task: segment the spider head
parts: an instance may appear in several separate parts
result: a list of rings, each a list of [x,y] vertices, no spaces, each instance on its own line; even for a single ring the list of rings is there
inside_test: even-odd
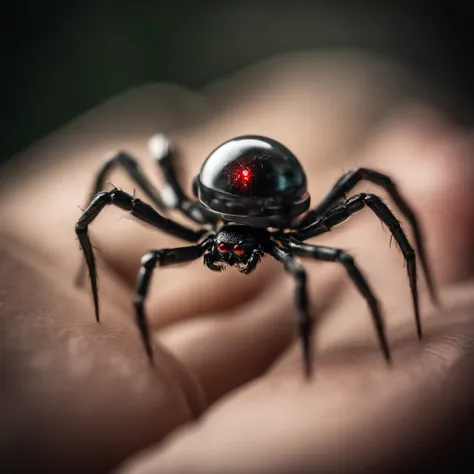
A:
[[[215,248],[214,252],[217,252],[220,261],[230,266],[238,266],[239,270],[243,270],[246,266],[249,258],[252,252],[255,247],[249,245],[244,242],[241,242],[236,244],[223,241],[219,241],[215,243]]]
[[[265,244],[268,238],[268,233],[266,230],[244,226],[236,225],[227,225],[220,230],[215,239],[213,246],[208,252],[206,263],[212,270],[219,271],[223,270],[226,265],[237,267],[241,273],[247,274],[254,270],[264,252]]]

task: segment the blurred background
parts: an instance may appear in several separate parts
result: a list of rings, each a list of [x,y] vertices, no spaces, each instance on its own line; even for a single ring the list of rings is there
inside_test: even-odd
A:
[[[461,120],[471,120],[474,101],[474,64],[472,60],[474,5],[470,0],[418,1],[285,1],[171,2],[155,1],[143,5],[93,1],[59,2],[45,0],[27,5],[12,2],[4,14],[4,67],[1,75],[3,138],[0,151],[0,163],[76,116],[118,93],[132,87],[151,82],[172,82],[196,89],[256,61],[279,53],[304,49],[351,47],[385,55],[399,61],[450,93],[453,113]]]

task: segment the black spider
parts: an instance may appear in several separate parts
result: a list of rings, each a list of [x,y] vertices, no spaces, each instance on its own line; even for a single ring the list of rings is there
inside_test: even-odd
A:
[[[214,150],[204,163],[198,176],[194,179],[193,190],[197,200],[190,199],[183,191],[177,179],[173,163],[173,152],[166,137],[158,134],[150,140],[150,148],[168,184],[166,190],[158,191],[145,176],[136,160],[126,153],[119,153],[107,160],[98,174],[88,207],[78,221],[75,229],[81,245],[89,272],[97,321],[99,321],[99,310],[96,265],[87,227],[106,205],[112,204],[125,210],[142,221],[194,245],[170,249],[152,250],[143,257],[137,280],[134,304],[137,324],[149,359],[154,360],[144,305],[153,271],[157,267],[187,262],[203,257],[205,265],[213,271],[222,271],[226,265],[236,266],[241,273],[250,274],[266,253],[281,263],[286,271],[295,278],[299,330],[302,343],[306,376],[311,374],[311,342],[312,322],[308,307],[306,271],[296,260],[296,256],[341,263],[370,308],[381,348],[386,359],[390,362],[390,355],[378,302],[369,285],[351,256],[342,249],[302,243],[306,240],[326,232],[366,206],[389,228],[405,258],[414,309],[418,338],[422,335],[418,298],[415,253],[397,219],[380,198],[373,194],[361,193],[346,199],[346,195],[360,180],[367,180],[383,187],[398,206],[412,228],[419,257],[432,299],[437,300],[431,275],[425,255],[420,227],[414,213],[389,177],[371,169],[360,168],[347,172],[338,180],[322,202],[308,212],[310,202],[304,170],[294,155],[283,145],[271,139],[259,136],[244,136],[227,141]],[[123,167],[156,207],[163,211],[177,209],[194,222],[206,226],[199,230],[191,229],[162,216],[148,204],[121,190],[101,191],[107,175],[114,166]],[[84,266],[78,278],[79,283],[83,274]]]

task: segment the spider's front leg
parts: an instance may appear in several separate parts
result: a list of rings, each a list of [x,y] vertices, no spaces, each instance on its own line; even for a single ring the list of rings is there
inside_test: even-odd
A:
[[[342,250],[325,246],[319,246],[302,243],[291,239],[285,244],[291,252],[298,256],[310,258],[324,261],[335,262],[342,264],[361,295],[364,297],[370,309],[382,352],[387,362],[391,361],[389,346],[386,338],[383,318],[379,308],[379,303],[368,283],[356,264],[352,256]]]
[[[270,255],[283,264],[285,270],[294,278],[296,286],[295,289],[295,297],[298,314],[298,322],[300,338],[302,343],[303,356],[304,360],[306,377],[309,378],[312,374],[312,343],[311,339],[312,333],[312,320],[309,311],[307,289],[307,275],[305,269],[295,261],[290,252],[289,252],[275,243],[269,250]]]
[[[196,242],[208,231],[204,229],[197,231],[183,226],[170,219],[165,218],[155,211],[151,206],[121,190],[115,189],[109,192],[100,192],[92,201],[78,221],[75,228],[85,259],[89,272],[93,297],[95,313],[97,321],[100,321],[99,310],[99,304],[96,267],[95,259],[88,233],[88,226],[106,206],[113,205],[129,212],[136,218],[170,234],[189,242]]]
[[[160,169],[167,184],[166,188],[159,191],[147,177],[137,160],[129,154],[123,151],[118,152],[106,158],[102,166],[97,173],[93,187],[86,205],[87,207],[103,189],[109,175],[116,168],[122,168],[159,210],[165,211],[177,208],[195,223],[216,225],[217,220],[216,215],[208,211],[197,201],[190,200],[184,192],[177,178],[174,165],[175,155],[166,136],[159,134],[150,139],[150,149],[156,162]],[[83,261],[76,278],[76,284],[81,285],[84,279],[86,267]]]
[[[380,186],[385,189],[398,207],[411,226],[415,241],[417,253],[424,272],[431,298],[435,304],[439,304],[432,274],[426,255],[421,227],[415,213],[404,197],[400,193],[396,185],[389,176],[368,168],[358,168],[344,174],[335,184],[326,197],[304,217],[298,228],[303,232],[310,234],[313,227],[317,229],[320,219],[339,201],[362,180],[366,180]]]
[[[149,140],[149,148],[168,186],[166,191],[166,195],[172,197],[171,201],[175,201],[172,207],[179,210],[190,219],[199,224],[211,224],[214,228],[219,220],[218,216],[208,210],[197,200],[190,199],[184,191],[177,177],[175,166],[176,158],[177,153],[166,136],[162,134],[156,134]]]
[[[148,357],[151,363],[153,362],[153,353],[148,322],[145,311],[144,306],[153,272],[157,266],[167,266],[192,261],[202,256],[205,252],[212,244],[212,236],[210,236],[202,242],[196,245],[171,249],[153,250],[146,254],[142,259],[142,264],[137,277],[134,304],[135,308],[136,322]]]

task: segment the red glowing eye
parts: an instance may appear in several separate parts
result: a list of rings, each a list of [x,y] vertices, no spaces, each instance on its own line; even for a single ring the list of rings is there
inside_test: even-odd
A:
[[[243,180],[243,183],[248,183],[251,177],[251,174],[249,170],[245,169],[244,169],[240,172],[240,176],[239,177],[242,182]]]
[[[245,189],[251,186],[254,179],[254,175],[250,169],[246,167],[246,165],[241,164],[234,168],[229,171],[229,179],[232,185],[236,186],[241,189]]]
[[[227,253],[229,249],[228,245],[226,243],[222,242],[220,242],[217,247],[218,251],[221,253]]]
[[[238,244],[234,246],[233,251],[234,254],[239,256],[243,256],[245,254],[245,250],[243,246],[244,245]]]

